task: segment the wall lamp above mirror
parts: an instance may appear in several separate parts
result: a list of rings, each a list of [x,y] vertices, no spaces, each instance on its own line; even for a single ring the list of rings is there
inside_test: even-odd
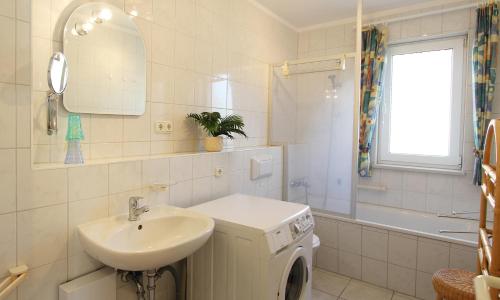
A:
[[[81,113],[127,115],[141,115],[145,112],[146,92],[146,54],[144,41],[132,16],[126,14],[121,10],[109,4],[93,2],[81,5],[74,10],[68,19],[64,28],[63,47],[71,72],[68,82],[68,87],[64,95],[63,102],[65,108],[70,112]]]

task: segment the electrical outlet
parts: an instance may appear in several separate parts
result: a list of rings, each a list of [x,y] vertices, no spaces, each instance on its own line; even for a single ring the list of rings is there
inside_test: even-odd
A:
[[[218,167],[216,168],[215,169],[215,177],[220,177],[224,175],[224,171],[223,168]]]
[[[155,132],[158,133],[171,133],[173,130],[173,125],[171,121],[156,121],[155,124]]]

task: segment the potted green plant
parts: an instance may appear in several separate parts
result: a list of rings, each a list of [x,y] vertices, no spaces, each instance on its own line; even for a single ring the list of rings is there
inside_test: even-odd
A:
[[[225,136],[231,139],[234,139],[233,134],[238,134],[247,137],[247,136],[243,129],[245,125],[241,116],[237,115],[229,115],[225,117],[222,117],[219,112],[202,112],[201,114],[191,113],[187,115],[187,119],[192,119],[205,130],[208,135],[205,139],[204,144],[206,151],[211,152],[218,152],[222,150],[223,146],[223,141],[222,136]]]

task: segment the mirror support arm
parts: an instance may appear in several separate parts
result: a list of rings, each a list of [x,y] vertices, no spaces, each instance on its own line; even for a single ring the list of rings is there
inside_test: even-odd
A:
[[[49,93],[47,99],[48,110],[47,123],[47,134],[50,135],[56,134],[58,129],[57,117],[58,113],[58,95],[54,93],[50,92]]]

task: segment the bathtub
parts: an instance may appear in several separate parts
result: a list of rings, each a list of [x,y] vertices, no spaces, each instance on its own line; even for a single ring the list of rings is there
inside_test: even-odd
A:
[[[352,219],[314,210],[313,214],[316,222],[314,231],[322,241],[314,259],[315,266],[329,271],[334,272],[421,299],[435,300],[435,295],[432,286],[432,274],[442,268],[457,268],[475,271],[477,258],[477,233],[440,233],[440,230],[461,231],[478,231],[478,221],[447,218],[442,218],[433,214],[417,212],[362,203],[357,203],[356,219]]]
[[[358,203],[356,207],[356,220],[374,226],[382,226],[393,230],[446,241],[451,242],[456,242],[470,246],[476,246],[478,235],[478,221],[468,220],[453,218],[439,217],[435,214],[432,214],[406,210],[363,203]],[[463,232],[461,233],[440,233],[440,230],[453,231]],[[464,232],[474,232],[472,233],[462,233]]]

